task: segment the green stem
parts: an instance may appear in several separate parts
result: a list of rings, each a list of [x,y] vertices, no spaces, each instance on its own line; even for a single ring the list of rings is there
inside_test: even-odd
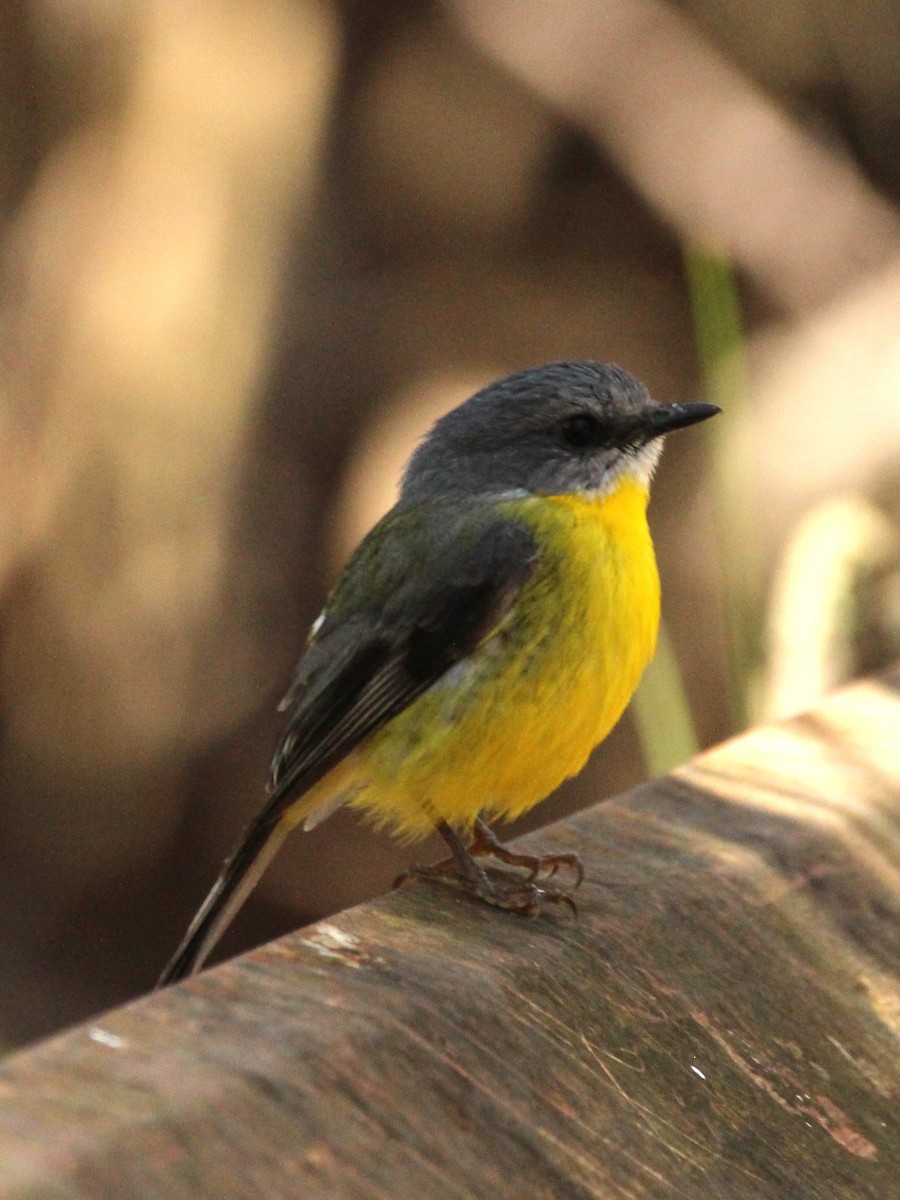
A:
[[[724,415],[710,425],[726,641],[726,668],[729,704],[734,729],[746,726],[753,678],[759,653],[760,558],[752,507],[750,465],[746,456],[735,456],[732,433],[743,416],[749,392],[749,373],[739,294],[731,262],[725,254],[693,242],[684,247],[685,269],[693,314],[698,356],[706,399],[721,405]]]
[[[632,702],[632,710],[641,746],[645,768],[649,776],[662,775],[695,755],[699,747],[690,708],[679,671],[677,660],[665,627],[661,623],[655,657],[647,668]]]

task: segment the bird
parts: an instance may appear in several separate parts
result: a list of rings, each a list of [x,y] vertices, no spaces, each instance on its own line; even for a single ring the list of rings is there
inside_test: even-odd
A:
[[[406,465],[396,503],[355,549],[316,620],[280,710],[288,716],[273,759],[265,804],[246,828],[160,979],[161,987],[198,971],[292,829],[313,829],[344,804],[361,811],[373,825],[411,843],[437,830],[449,847],[449,857],[432,866],[413,866],[401,877],[445,881],[498,909],[531,917],[548,904],[576,907],[569,891],[557,885],[557,872],[570,869],[577,887],[584,873],[577,854],[527,855],[501,843],[490,822],[517,818],[577,772],[620,718],[655,648],[660,612],[660,582],[646,513],[650,484],[666,434],[707,419],[721,410],[706,402],[656,403],[637,379],[616,365],[576,359],[531,367],[488,385],[435,422]]]

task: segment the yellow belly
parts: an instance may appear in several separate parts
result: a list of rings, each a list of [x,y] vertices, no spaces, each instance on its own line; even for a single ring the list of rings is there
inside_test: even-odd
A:
[[[659,579],[646,519],[647,491],[628,479],[612,495],[597,499],[583,496],[535,497],[507,503],[505,510],[534,529],[541,552],[540,565],[502,628],[357,752],[352,769],[345,774],[350,803],[367,811],[376,823],[410,839],[426,835],[438,817],[458,828],[470,827],[476,816],[514,818],[545,797],[565,778],[578,772],[595,746],[608,734],[627,704],[654,649],[659,619]]]

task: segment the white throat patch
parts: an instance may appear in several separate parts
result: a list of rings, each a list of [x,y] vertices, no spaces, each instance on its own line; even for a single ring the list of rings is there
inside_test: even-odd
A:
[[[623,479],[632,479],[649,492],[651,481],[662,451],[663,438],[660,437],[631,453],[622,453],[606,473],[602,481],[598,487],[589,490],[592,495],[601,497],[611,494]]]

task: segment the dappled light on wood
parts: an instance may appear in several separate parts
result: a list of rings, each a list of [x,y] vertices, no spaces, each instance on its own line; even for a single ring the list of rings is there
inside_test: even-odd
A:
[[[875,854],[900,871],[900,780],[891,762],[900,713],[900,673],[832,697],[805,720],[758,731],[711,751],[683,770],[541,832],[540,847],[582,854],[587,868],[578,915],[520,921],[425,883],[356,908],[64,1035],[0,1066],[0,1194],[51,1195],[211,1198],[310,1193],[342,1198],[458,1195],[495,1200],[531,1195],[607,1197],[722,1196],[863,1200],[890,1195],[900,1166],[896,1124],[898,1010],[895,991],[897,888],[871,866]]]

